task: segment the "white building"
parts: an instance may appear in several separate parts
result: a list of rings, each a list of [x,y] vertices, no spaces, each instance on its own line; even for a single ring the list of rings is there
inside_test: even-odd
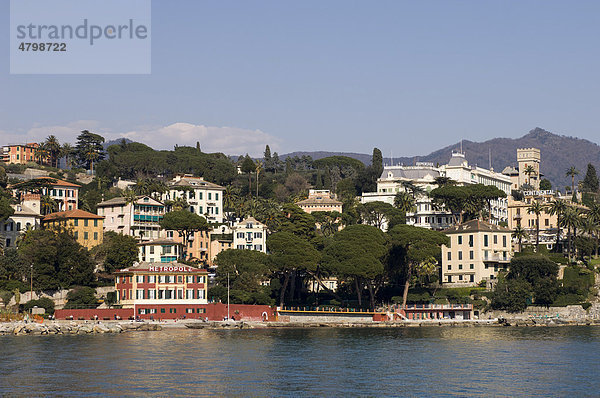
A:
[[[134,203],[128,203],[124,197],[119,197],[104,201],[98,204],[97,214],[104,217],[104,231],[111,231],[132,236],[142,241],[158,239],[161,235],[161,230],[159,224],[165,212],[165,208],[164,204],[148,196],[138,196]]]
[[[0,223],[0,233],[4,249],[5,248],[14,247],[18,238],[28,230],[31,229],[37,229],[40,225],[40,221],[42,217],[39,212],[22,204],[18,204],[16,205],[11,205],[14,210],[14,214],[4,221]]]
[[[362,203],[377,201],[394,204],[395,195],[400,192],[409,192],[404,184],[412,184],[421,189],[425,194],[415,194],[415,205],[416,211],[407,213],[407,224],[430,229],[442,230],[451,226],[453,222],[452,214],[442,209],[436,209],[427,194],[437,187],[435,180],[438,177],[447,177],[455,181],[460,185],[476,184],[493,185],[510,195],[511,189],[511,182],[510,177],[496,172],[475,166],[470,167],[463,153],[453,153],[448,165],[436,166],[427,162],[417,162],[415,166],[385,166],[381,176],[377,181],[377,193],[363,193],[361,199]],[[492,223],[508,222],[508,198],[491,201]]]
[[[239,249],[257,250],[266,253],[266,247],[267,227],[252,217],[249,217],[237,223],[232,227],[233,237],[233,248]]]
[[[171,239],[155,239],[155,240],[138,243],[139,255],[139,262],[160,263],[169,263],[178,261],[182,254],[181,243],[176,242]]]
[[[493,224],[497,224],[501,222],[508,223],[508,198],[511,194],[511,180],[510,176],[495,172],[493,168],[490,170],[476,166],[469,166],[464,153],[453,153],[449,163],[441,167],[441,173],[445,176],[459,183],[459,185],[478,184],[489,186],[494,186],[506,193],[507,197],[491,201],[491,220]]]
[[[179,198],[185,199],[188,203],[190,212],[192,212],[205,217],[209,223],[223,223],[223,192],[225,188],[216,184],[206,181],[201,177],[196,177],[186,174],[184,175],[178,175],[171,181],[167,183],[169,191],[163,194],[163,201],[173,201]]]

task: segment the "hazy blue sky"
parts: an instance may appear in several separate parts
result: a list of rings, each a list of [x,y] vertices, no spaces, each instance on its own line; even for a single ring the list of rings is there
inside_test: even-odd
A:
[[[0,0],[0,54],[4,54],[0,72],[0,142],[39,138],[55,132],[62,140],[74,141],[76,132],[86,127],[110,138],[126,135],[156,147],[169,148],[176,142],[192,144],[199,140],[205,150],[221,150],[232,154],[261,151],[265,141],[281,153],[296,150],[337,150],[369,153],[374,145],[395,156],[424,154],[464,138],[477,141],[499,136],[517,138],[536,126],[561,134],[577,136],[599,142],[600,111],[599,76],[600,1],[329,1],[268,1],[210,2],[194,0],[152,1],[152,74],[147,76],[29,76],[9,75],[8,45],[9,1]]]

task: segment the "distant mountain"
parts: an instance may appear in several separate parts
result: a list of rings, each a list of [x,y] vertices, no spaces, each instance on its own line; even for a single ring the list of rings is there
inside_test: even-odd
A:
[[[507,166],[517,166],[516,153],[517,148],[535,147],[541,150],[541,171],[545,178],[549,179],[555,188],[564,190],[564,187],[571,184],[570,178],[565,176],[565,172],[569,167],[574,166],[581,172],[577,179],[583,180],[589,162],[598,168],[600,164],[600,146],[588,140],[555,134],[538,127],[532,130],[527,134],[517,139],[505,138],[496,138],[482,142],[475,142],[466,140],[462,141],[462,147],[469,164],[489,168],[489,156],[490,150],[493,170],[500,172]],[[411,165],[418,161],[446,164],[449,160],[453,151],[460,150],[460,142],[435,151],[427,155],[421,156],[393,158],[393,164],[400,164]],[[310,155],[316,160],[327,156],[342,155],[357,159],[368,165],[371,161],[371,154],[318,151],[314,152],[295,152],[283,155],[280,157]],[[384,162],[390,164],[390,159],[385,157]]]
[[[125,140],[126,143],[130,143],[134,141],[131,140],[126,138],[121,138],[117,139],[105,142],[103,145],[104,150],[106,150],[109,146],[117,144],[120,144],[122,140]]]

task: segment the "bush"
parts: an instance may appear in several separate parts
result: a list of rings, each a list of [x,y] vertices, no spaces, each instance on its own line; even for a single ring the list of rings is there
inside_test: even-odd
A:
[[[572,305],[577,305],[582,303],[585,299],[585,297],[581,295],[570,293],[564,293],[558,295],[552,304],[552,306],[561,307]]]
[[[43,297],[36,300],[31,300],[24,304],[22,309],[26,312],[30,312],[31,309],[36,306],[39,308],[44,308],[46,314],[54,314],[55,304],[53,300],[47,297]]]
[[[593,305],[589,302],[585,302],[581,304],[581,305],[584,310],[587,310]]]
[[[99,303],[95,296],[95,290],[90,287],[77,287],[67,293],[67,303],[64,308],[66,309],[87,308],[96,308]]]

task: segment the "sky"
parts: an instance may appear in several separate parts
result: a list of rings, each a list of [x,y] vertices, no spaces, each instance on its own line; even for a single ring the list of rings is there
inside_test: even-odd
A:
[[[161,150],[200,142],[203,151],[259,155],[267,144],[280,153],[309,150],[320,150],[371,153],[373,146],[395,156],[423,155],[463,139],[481,141],[496,137],[519,137],[536,127],[597,142],[600,119],[600,61],[598,43],[600,36],[600,1],[376,1],[239,1],[213,2],[194,0],[152,1],[152,62],[150,75],[9,75],[9,0],[0,1],[0,77],[0,144],[42,140],[53,133],[63,142],[74,142],[79,131],[85,128],[111,139],[126,137]]]

